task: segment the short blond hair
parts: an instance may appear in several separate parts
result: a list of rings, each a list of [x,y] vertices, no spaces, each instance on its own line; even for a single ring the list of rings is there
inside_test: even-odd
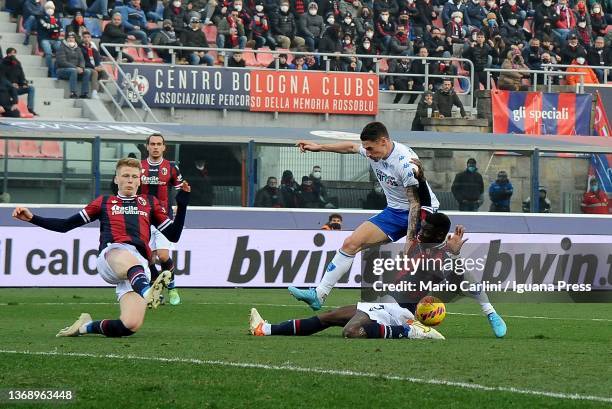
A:
[[[139,159],[133,158],[122,158],[117,161],[116,167],[116,171],[122,167],[129,167],[136,168],[140,170],[142,169],[141,163]]]

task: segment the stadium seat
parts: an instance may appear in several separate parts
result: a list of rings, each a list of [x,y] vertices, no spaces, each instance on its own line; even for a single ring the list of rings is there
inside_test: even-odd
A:
[[[0,139],[0,158],[3,158],[5,153],[6,143],[7,142],[3,139]]]
[[[21,119],[22,118],[33,118],[33,114],[32,114],[28,111],[26,101],[23,99],[19,99],[17,104]]]
[[[67,34],[66,31],[67,26],[71,23],[72,19],[70,18],[63,18],[62,17],[61,22],[62,31]]]
[[[19,142],[19,152],[22,157],[28,157],[35,158],[42,157],[39,146],[37,141],[31,140],[23,140]]]
[[[137,50],[139,57],[143,60],[141,61],[152,63],[163,63],[163,61],[153,49],[153,53],[154,57],[151,59],[147,58],[147,54],[144,49],[145,48],[138,48]]]
[[[142,62],[145,60],[139,54],[139,50],[133,47],[125,47],[123,48],[122,49],[122,53],[125,54],[130,55],[134,60],[134,62]]]
[[[261,52],[256,54],[257,61],[258,61],[260,66],[266,67],[271,64],[274,60],[274,54],[269,53],[265,52]],[[265,47],[263,47],[259,49],[262,50],[269,50],[269,48]]]
[[[101,21],[101,29],[103,33],[105,28],[110,22],[110,20],[105,20]]]
[[[105,63],[103,63],[102,66],[105,70],[109,76],[109,77],[114,79],[117,80],[118,78],[118,72],[116,68],[111,64]]]
[[[85,25],[87,29],[91,34],[93,38],[100,38],[102,33],[102,25],[100,20],[96,18],[85,18]]]
[[[43,157],[50,158],[54,158],[59,159],[63,157],[62,149],[59,141],[54,141],[44,140],[41,145],[40,151]]]
[[[9,158],[14,158],[23,157],[23,156],[19,151],[19,145],[18,141],[14,140],[9,140],[8,143],[8,154]]]
[[[213,25],[204,25],[202,29],[202,30],[205,34],[208,43],[211,44],[216,44],[217,31],[217,27]]]
[[[252,67],[259,66],[259,63],[256,58],[255,54],[251,51],[249,51],[243,50],[243,58],[245,62],[246,66]]]

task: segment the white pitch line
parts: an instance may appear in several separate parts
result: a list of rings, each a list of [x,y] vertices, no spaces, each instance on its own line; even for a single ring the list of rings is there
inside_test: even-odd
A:
[[[89,358],[123,360],[133,360],[170,363],[180,363],[204,366],[216,366],[283,371],[352,377],[371,378],[401,381],[422,384],[447,386],[489,392],[495,391],[526,395],[572,400],[593,401],[599,402],[612,403],[612,397],[607,397],[566,393],[534,390],[511,387],[495,386],[489,386],[471,383],[433,379],[416,378],[400,375],[394,375],[348,370],[337,370],[296,366],[292,365],[275,365],[214,360],[205,360],[193,358],[179,358],[149,357],[129,355],[78,353],[24,351],[9,350],[0,350],[1,354],[8,354],[38,356],[78,357]]]
[[[598,318],[582,318],[560,317],[531,316],[513,315],[507,315],[503,314],[503,318],[532,319],[553,320],[576,321],[612,322],[612,319]],[[295,308],[303,308],[305,305],[297,304],[252,303],[217,302],[199,302],[195,303],[189,303],[193,305],[223,305],[254,306],[286,307]],[[48,306],[59,305],[118,305],[118,303],[112,302],[63,302],[25,303],[20,302],[16,304],[4,303],[0,303],[0,306],[38,305],[50,305]],[[472,313],[448,312],[446,313],[450,315],[469,316],[483,316],[479,313]],[[326,306],[330,308],[338,308],[341,306]]]

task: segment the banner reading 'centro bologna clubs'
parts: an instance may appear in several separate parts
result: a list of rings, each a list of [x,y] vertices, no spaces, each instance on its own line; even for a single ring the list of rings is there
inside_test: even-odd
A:
[[[518,92],[497,90],[492,92],[493,114],[493,133],[512,133],[542,135],[590,135],[590,121],[592,105],[592,95],[588,94],[528,92]]]
[[[221,109],[266,112],[325,113],[363,115],[375,115],[378,111],[378,78],[375,74],[357,73],[327,73],[311,71],[285,71],[247,70],[191,66],[135,65],[131,64],[121,66],[126,75],[120,82],[131,81],[134,87],[150,108],[162,108]],[[133,90],[128,90],[128,97],[132,103],[138,103],[138,97]]]

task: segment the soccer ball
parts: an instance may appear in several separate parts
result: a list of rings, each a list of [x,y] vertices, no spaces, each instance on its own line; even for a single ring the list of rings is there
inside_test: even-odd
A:
[[[444,303],[438,298],[431,296],[426,296],[420,300],[416,308],[416,319],[426,326],[436,326],[442,323],[446,315],[446,308]]]

